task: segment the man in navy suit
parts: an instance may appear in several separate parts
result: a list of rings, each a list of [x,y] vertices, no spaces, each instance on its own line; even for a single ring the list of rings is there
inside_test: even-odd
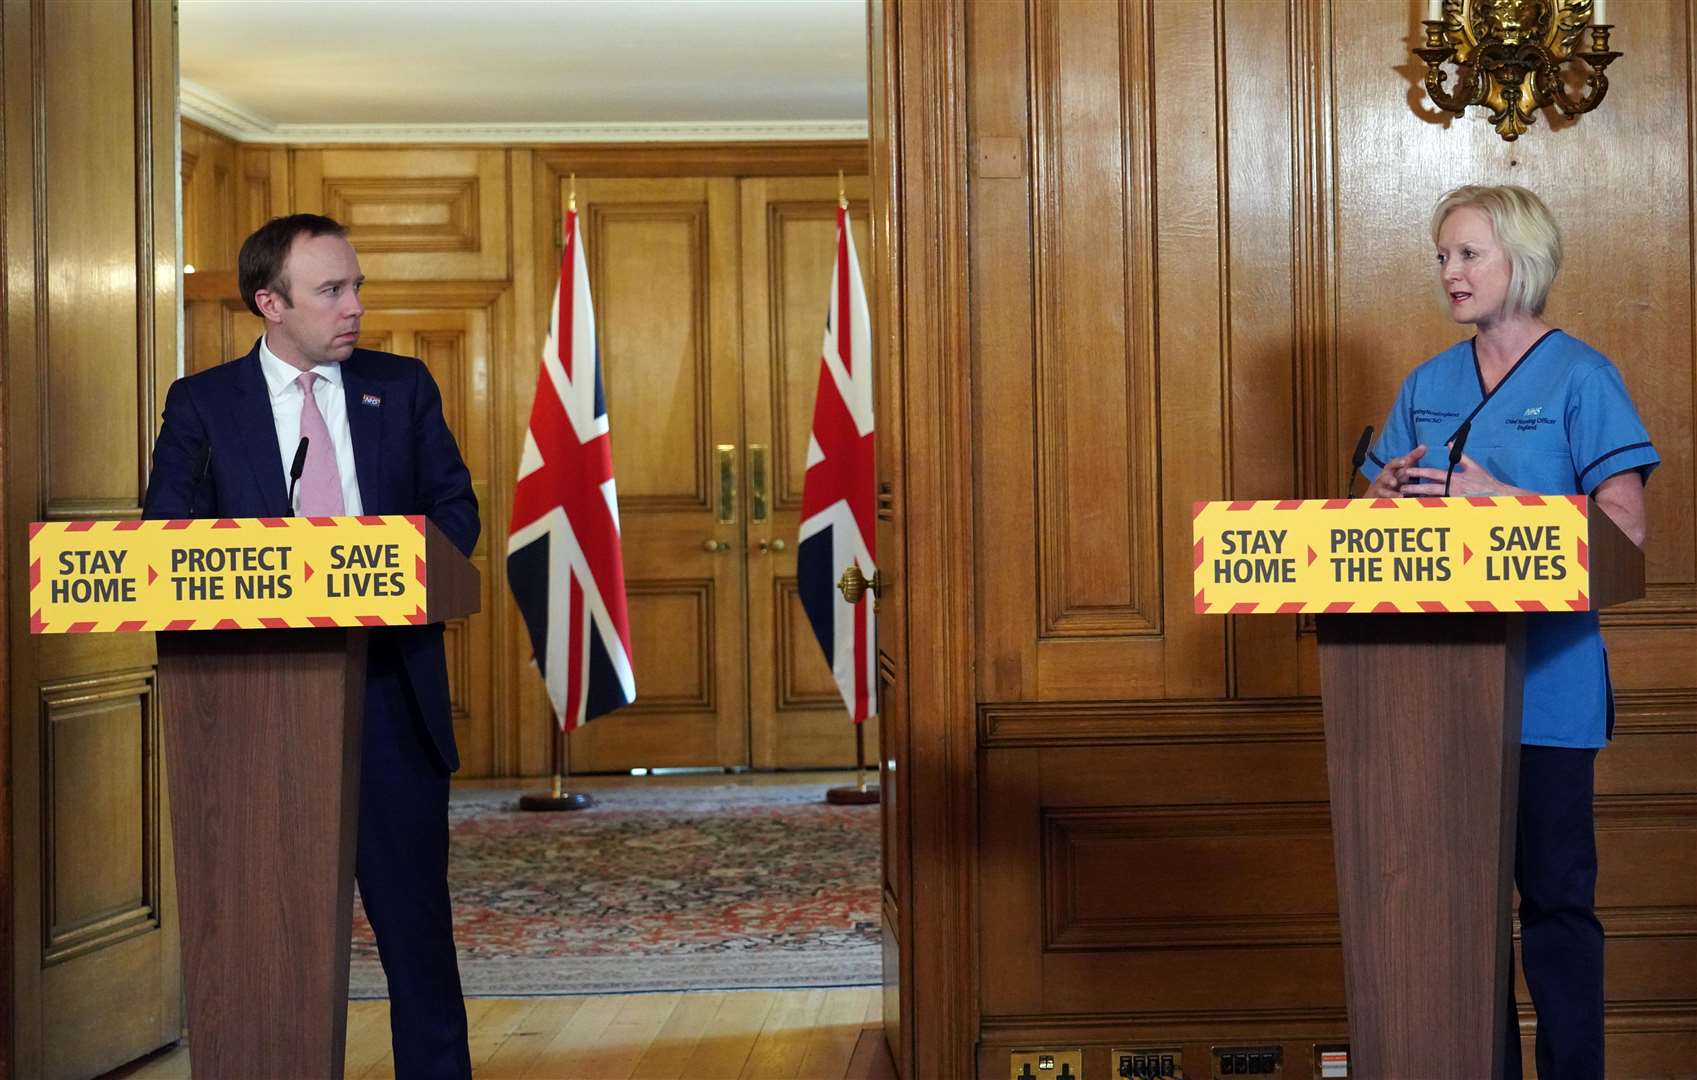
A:
[[[444,419],[439,389],[421,361],[357,348],[363,276],[343,226],[323,216],[300,214],[272,220],[245,240],[239,256],[239,283],[246,306],[265,321],[264,335],[246,356],[173,383],[168,394],[144,507],[147,518],[283,516],[287,514],[424,514],[469,556],[481,528],[468,471]],[[459,765],[451,721],[442,627],[373,629],[369,638],[356,876],[389,984],[395,1064],[401,1078],[470,1077],[466,1019],[455,951],[446,878],[448,777]],[[292,507],[290,468],[303,432],[310,438]]]

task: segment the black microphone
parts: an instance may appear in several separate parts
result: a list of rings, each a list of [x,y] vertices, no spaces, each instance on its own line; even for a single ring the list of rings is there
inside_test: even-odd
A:
[[[295,487],[303,471],[309,444],[309,438],[302,435],[290,469],[290,481],[287,499],[288,503],[287,516],[294,516],[294,505],[293,498]]]
[[[209,441],[205,446],[192,479],[188,505],[188,516],[192,518],[197,516],[197,505],[200,488],[205,482],[209,473],[212,456],[212,446]]]
[[[1463,422],[1452,437],[1450,449],[1448,467],[1446,471],[1444,487],[1444,496],[1448,497],[1450,493],[1451,478],[1456,467],[1461,459],[1466,441],[1470,432],[1470,420]]]
[[[1345,498],[1353,498],[1355,477],[1365,462],[1375,429],[1373,425],[1369,425],[1364,428],[1353,454],[1351,468],[1346,477]]]

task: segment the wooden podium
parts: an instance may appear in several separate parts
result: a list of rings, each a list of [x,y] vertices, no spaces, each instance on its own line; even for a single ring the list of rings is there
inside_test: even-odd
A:
[[[1417,1078],[1500,1079],[1499,1049],[1507,1036],[1511,913],[1522,699],[1524,622],[1528,612],[1593,610],[1643,596],[1643,556],[1605,514],[1578,498],[1531,499],[1334,500],[1298,503],[1215,503],[1197,511],[1197,605],[1212,613],[1314,612],[1317,623],[1332,824],[1349,1016],[1351,1075],[1378,1080]],[[1271,548],[1280,529],[1278,559],[1290,558],[1310,572],[1306,581],[1289,581],[1265,567],[1234,564],[1239,548]],[[1262,581],[1218,581],[1222,558],[1228,578],[1261,577]]]
[[[164,722],[193,1069],[204,1078],[341,1077],[343,1066],[367,637],[385,626],[435,624],[479,609],[479,574],[442,533],[422,517],[168,522],[104,522],[46,526],[32,537],[32,560],[54,566],[61,551],[129,550],[116,562],[135,584],[88,611],[54,614],[52,595],[73,600],[101,589],[71,589],[69,575],[36,612],[38,632],[169,630],[158,635],[158,686]],[[202,567],[196,587],[172,583],[174,569]],[[146,596],[163,585],[174,592]]]

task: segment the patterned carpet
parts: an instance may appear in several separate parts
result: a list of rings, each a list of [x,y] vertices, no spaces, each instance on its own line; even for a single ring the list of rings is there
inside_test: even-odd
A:
[[[822,803],[823,785],[725,786],[688,788],[649,787],[598,792],[592,810],[557,815],[519,812],[516,789],[456,791],[450,809],[450,878],[462,983],[471,996],[869,985],[880,981],[878,807],[835,807]],[[356,999],[387,996],[369,924],[356,901],[350,993]]]

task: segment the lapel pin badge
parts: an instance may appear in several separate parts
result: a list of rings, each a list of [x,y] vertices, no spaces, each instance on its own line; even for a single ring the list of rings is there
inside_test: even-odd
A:
[[[380,407],[382,403],[382,399],[380,395],[365,392],[362,396],[362,404],[366,406],[376,407]]]

